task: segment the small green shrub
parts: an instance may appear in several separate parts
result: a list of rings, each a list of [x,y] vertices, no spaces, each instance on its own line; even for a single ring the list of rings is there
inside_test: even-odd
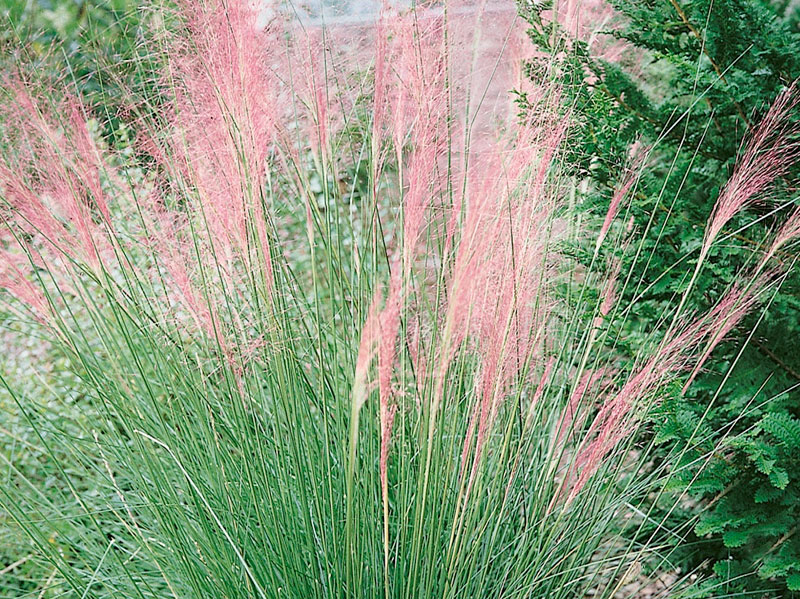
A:
[[[800,77],[800,38],[791,4],[752,0],[695,0],[611,1],[614,10],[596,33],[592,17],[583,16],[584,28],[564,17],[554,26],[541,3],[537,9],[521,3],[533,40],[549,54],[561,50],[556,66],[557,77],[570,81],[564,103],[572,108],[581,128],[568,163],[574,177],[594,183],[580,199],[584,207],[603,216],[634,143],[654,147],[629,206],[632,226],[639,228],[652,221],[651,235],[642,247],[651,257],[634,275],[655,292],[639,313],[643,319],[656,318],[687,283],[685,268],[675,268],[703,242],[703,223],[732,171],[732,167],[752,126],[781,89]],[[726,591],[782,588],[799,590],[800,548],[793,530],[800,502],[794,474],[797,470],[796,424],[800,411],[800,318],[800,280],[796,273],[787,278],[764,314],[745,318],[684,396],[680,393],[656,422],[659,441],[685,440],[695,434],[697,423],[703,418],[709,431],[729,431],[738,436],[710,456],[705,474],[685,478],[700,506],[684,513],[687,523],[704,510],[686,545],[689,566],[710,563]],[[720,245],[695,283],[700,291],[690,302],[698,310],[715,301],[794,205],[795,174],[788,174],[768,202],[757,203],[737,220],[733,229],[752,218],[761,222]],[[531,62],[528,72],[535,78],[554,64],[551,58]],[[777,256],[777,262],[794,262],[796,254],[790,251]],[[688,462],[700,460],[699,454],[686,457]]]

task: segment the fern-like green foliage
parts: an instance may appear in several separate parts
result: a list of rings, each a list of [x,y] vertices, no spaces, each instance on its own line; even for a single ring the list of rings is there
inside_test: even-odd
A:
[[[800,516],[800,419],[792,415],[788,395],[773,401],[757,420],[755,426],[728,442],[714,459],[714,466],[701,473],[694,484],[694,490],[698,497],[712,498],[711,508],[701,514],[695,529],[697,535],[721,538],[730,556],[737,558],[736,576],[754,569],[759,577],[774,587],[776,582],[785,583],[787,591],[800,591],[800,540],[797,536],[797,526]],[[681,413],[678,408],[665,427],[673,430],[680,426],[676,415]],[[745,576],[748,588],[763,586]],[[721,561],[716,568],[718,573],[726,574]]]
[[[576,181],[592,181],[579,200],[589,212],[603,218],[635,142],[651,147],[648,164],[617,221],[617,234],[623,235],[626,225],[645,229],[652,219],[651,234],[640,250],[652,255],[649,265],[634,271],[630,293],[649,285],[656,298],[639,311],[641,327],[622,332],[615,351],[634,353],[648,323],[662,317],[668,301],[684,288],[693,265],[692,252],[702,243],[703,227],[749,131],[781,89],[800,77],[800,40],[794,3],[763,0],[610,0],[617,14],[590,44],[552,22],[552,3],[520,2],[520,12],[530,25],[529,35],[549,58],[528,63],[530,77],[554,76],[563,83],[564,105],[580,124],[572,137],[568,161]],[[686,544],[686,567],[712,569],[717,576],[697,596],[716,596],[768,589],[769,596],[789,596],[800,587],[800,535],[795,531],[800,513],[798,446],[800,442],[800,277],[788,278],[766,308],[747,319],[716,350],[703,373],[685,395],[677,386],[675,396],[655,416],[655,440],[668,449],[677,441],[696,440],[696,451],[683,457],[685,469],[676,474],[677,486],[693,480],[691,500],[684,513],[669,516],[675,526],[696,522]],[[747,263],[747,254],[759,246],[793,207],[796,176],[783,181],[771,198],[733,221],[726,232],[735,233],[713,250],[709,265],[700,273],[696,309],[715,301]],[[625,44],[613,61],[603,59],[605,47]],[[797,256],[796,246],[777,258],[787,263]],[[734,440],[719,446],[721,432],[732,432]],[[731,369],[724,393],[716,392]],[[759,223],[735,234],[743,224]],[[522,93],[520,103],[524,111],[527,99]],[[709,418],[698,424],[707,410]]]

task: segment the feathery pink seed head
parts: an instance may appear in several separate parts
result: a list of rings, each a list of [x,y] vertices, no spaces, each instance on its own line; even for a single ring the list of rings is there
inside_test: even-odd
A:
[[[758,125],[753,132],[743,154],[739,159],[732,175],[720,194],[710,218],[701,252],[703,256],[707,254],[713,242],[724,227],[735,215],[749,207],[766,193],[774,182],[785,175],[789,169],[800,157],[800,143],[795,138],[800,132],[800,125],[791,119],[791,115],[800,101],[796,83],[793,84],[780,93]]]
[[[713,351],[741,321],[741,320],[759,304],[761,294],[774,276],[774,272],[766,271],[745,288],[734,286],[717,304],[712,310],[709,318],[715,322],[717,328],[710,333],[710,338],[702,352],[697,359],[691,373],[683,387],[682,392],[685,393],[701,370],[704,364]]]
[[[768,250],[762,258],[759,270],[761,270],[772,257],[782,248],[800,237],[800,207],[797,207],[778,230]]]
[[[30,281],[23,270],[26,258],[0,248],[0,289],[4,289],[30,310],[36,319],[45,323],[49,318],[52,312],[49,303],[40,289]]]
[[[245,255],[248,242],[248,219],[263,217],[258,205],[267,167],[267,158],[275,133],[276,117],[282,113],[277,90],[277,77],[270,71],[270,52],[276,48],[277,37],[268,25],[266,31],[259,28],[254,4],[241,0],[226,2],[214,0],[196,5],[182,0],[179,10],[186,21],[189,42],[174,37],[170,65],[175,96],[170,136],[164,149],[156,154],[166,161],[162,164],[169,173],[185,182],[185,188],[196,192],[192,198],[205,224],[196,228],[200,234],[209,228],[206,242],[226,268],[236,254]],[[257,235],[259,242],[267,241],[263,235]],[[270,255],[264,248],[263,257]]]
[[[637,142],[631,150],[632,158],[632,164],[630,166],[621,186],[616,190],[611,200],[599,234],[597,238],[595,251],[599,250],[613,222],[617,216],[622,202],[639,180],[640,170],[649,153],[649,149],[640,147]]]
[[[615,259],[612,263],[611,270],[605,284],[601,295],[602,299],[599,310],[601,320],[608,316],[617,299],[617,287],[622,264],[621,260]]]
[[[379,335],[378,344],[378,370],[380,401],[381,423],[385,422],[388,413],[391,400],[391,377],[396,357],[396,348],[401,309],[403,300],[400,275],[395,267],[390,283],[390,287],[385,306],[378,316]]]
[[[665,381],[686,371],[691,367],[699,368],[722,337],[755,305],[755,301],[744,301],[739,291],[734,290],[719,304],[702,316],[687,323],[669,340],[665,340],[645,364],[630,376],[625,384],[602,406],[590,426],[584,441],[578,449],[573,472],[579,471],[567,499],[568,504],[596,472],[603,460],[626,436],[635,425],[636,410],[647,401],[658,401],[653,395]],[[704,339],[709,339],[705,352],[697,354]]]

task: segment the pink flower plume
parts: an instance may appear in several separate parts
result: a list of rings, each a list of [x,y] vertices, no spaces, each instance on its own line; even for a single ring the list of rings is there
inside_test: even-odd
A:
[[[790,118],[800,100],[795,83],[781,92],[753,132],[744,152],[739,159],[732,175],[720,194],[710,218],[701,252],[704,256],[724,226],[737,214],[750,206],[765,194],[776,180],[786,175],[791,166],[800,158],[800,142],[795,138],[800,131],[800,126]]]
[[[632,149],[634,157],[622,184],[615,192],[611,200],[599,234],[596,243],[596,247],[595,251],[599,250],[613,222],[617,216],[621,204],[638,181],[641,167],[648,153],[648,150],[636,147]]]

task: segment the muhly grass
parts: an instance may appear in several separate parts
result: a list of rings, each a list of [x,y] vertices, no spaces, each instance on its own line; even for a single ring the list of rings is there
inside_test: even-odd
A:
[[[76,97],[20,74],[4,76],[0,184],[3,220],[0,283],[5,292],[8,328],[33,327],[68,361],[90,418],[64,428],[44,404],[3,375],[5,391],[41,453],[40,466],[58,484],[43,486],[41,475],[7,464],[0,496],[3,519],[25,533],[44,580],[29,582],[31,596],[100,597],[582,597],[634,596],[649,579],[671,571],[670,544],[684,532],[664,526],[681,493],[668,487],[684,447],[657,465],[643,425],[661,398],[690,383],[715,347],[746,313],[767,305],[785,270],[771,258],[799,235],[796,211],[727,295],[704,314],[684,310],[693,282],[733,216],[766,193],[798,155],[789,114],[797,99],[789,87],[757,128],[710,220],[704,244],[674,268],[687,270],[684,291],[657,322],[647,324],[632,369],[618,351],[648,289],[619,267],[622,252],[648,261],[641,228],[629,225],[625,205],[652,148],[632,151],[629,181],[616,193],[604,223],[577,219],[572,201],[575,183],[560,174],[561,150],[570,140],[570,115],[560,108],[558,79],[552,73],[527,92],[536,109],[520,115],[510,96],[493,91],[516,83],[508,55],[522,57],[527,49],[511,15],[492,22],[452,4],[396,11],[386,6],[370,29],[303,28],[276,15],[262,25],[256,12],[239,0],[182,3],[146,48],[151,95],[130,93],[130,142],[108,147],[95,130],[98,117]],[[578,267],[567,251],[580,246],[590,257],[590,268]],[[487,35],[498,40],[496,54],[484,55]],[[690,578],[674,577],[671,593],[687,586]]]

